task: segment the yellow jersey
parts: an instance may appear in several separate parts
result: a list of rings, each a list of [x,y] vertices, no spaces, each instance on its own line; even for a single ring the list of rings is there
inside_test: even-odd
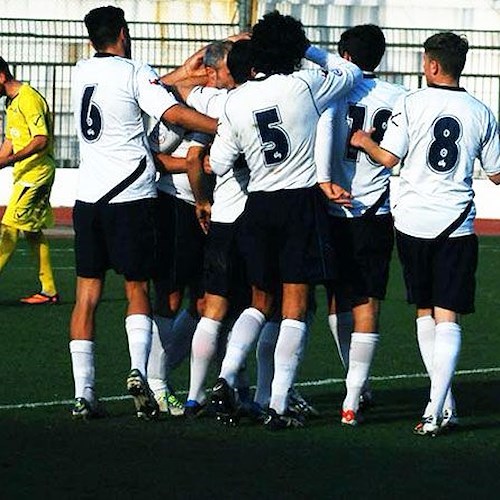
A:
[[[48,137],[48,146],[42,151],[34,154],[25,159],[15,163],[13,171],[14,182],[20,181],[38,184],[53,179],[55,172],[55,161],[53,151],[53,138],[52,121],[47,102],[44,97],[28,84],[23,84],[15,97],[7,102],[6,111],[6,138],[11,141],[14,153],[20,151],[30,143],[34,136],[41,135]]]

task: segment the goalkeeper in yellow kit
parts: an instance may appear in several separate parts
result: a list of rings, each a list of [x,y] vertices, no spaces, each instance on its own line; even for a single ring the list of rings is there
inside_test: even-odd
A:
[[[14,79],[6,61],[0,57],[0,97],[7,96],[5,138],[0,148],[0,169],[13,164],[13,191],[0,226],[0,273],[15,250],[20,230],[23,231],[37,261],[41,286],[40,292],[25,298],[20,301],[29,304],[53,304],[59,302],[51,265],[48,240],[41,229],[53,226],[53,216],[49,198],[55,174],[55,163],[53,155],[53,145],[52,122],[47,103],[43,96],[29,85]]]

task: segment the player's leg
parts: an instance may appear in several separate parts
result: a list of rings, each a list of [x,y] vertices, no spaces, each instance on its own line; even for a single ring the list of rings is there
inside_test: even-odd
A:
[[[433,309],[417,309],[416,330],[417,341],[420,353],[425,367],[431,381],[432,379],[432,370],[436,332],[436,323],[433,314]],[[443,408],[443,418],[452,426],[456,425],[458,421],[456,414],[456,409],[455,400],[450,386],[446,396]],[[424,419],[431,414],[430,402],[422,414]]]
[[[347,304],[339,303],[334,291],[334,287],[331,282],[326,286],[328,301],[328,307],[329,311],[328,318],[328,323],[330,331],[334,339],[338,354],[345,372],[347,372],[349,364],[349,352],[351,340],[351,336],[353,327],[353,320],[350,300]]]
[[[75,402],[72,412],[73,418],[91,418],[99,415],[99,408],[95,392],[95,363],[94,359],[95,341],[95,312],[102,292],[103,280],[99,278],[86,278],[78,277],[76,287],[76,297],[70,323],[70,338],[69,347],[71,358],[75,392]]]
[[[360,399],[363,389],[367,383],[369,374],[379,337],[378,333],[378,323],[379,301],[371,297],[356,300],[353,309],[354,330],[351,337],[349,356],[349,365],[346,378],[346,396],[343,402],[341,423],[348,425],[356,425],[359,421],[359,416],[358,412]]]
[[[98,230],[99,222],[99,214],[95,205],[77,201],[73,210],[73,222],[75,233],[75,266],[77,275],[75,304],[72,313],[70,323],[70,341],[69,348],[71,355],[73,375],[75,386],[75,403],[72,410],[73,418],[91,418],[100,414],[95,393],[95,363],[94,359],[95,341],[95,314],[103,289],[105,273],[108,266],[107,259],[106,245],[102,233]]]
[[[430,398],[426,410],[427,415],[415,428],[416,433],[422,435],[435,435],[448,426],[450,420],[447,418],[443,426],[443,409],[452,381],[461,347],[461,328],[459,324],[459,315],[474,312],[475,278],[475,272],[477,267],[478,245],[476,234],[454,238],[449,238],[441,242],[435,242],[429,248],[432,276],[432,293],[431,300],[434,305],[435,333],[434,348],[432,358]],[[417,303],[419,309],[424,309],[423,305],[429,303],[421,299]]]
[[[0,226],[0,273],[2,271],[14,252],[18,242],[19,230],[13,227],[6,225],[2,223]]]
[[[306,317],[308,300],[308,291],[309,287],[307,284],[285,283],[283,287],[282,314],[283,318],[280,325],[280,329],[274,355],[274,375],[272,383],[270,403],[269,407],[275,410],[280,415],[284,414],[288,407],[288,395],[293,384],[298,366],[302,357],[307,331]]]
[[[271,386],[274,375],[274,355],[279,333],[281,320],[275,319],[270,321],[267,321],[263,327],[257,343],[256,353],[257,365],[257,377],[256,390],[254,400],[262,409],[268,409],[271,396]]]
[[[222,326],[222,322],[228,310],[228,300],[224,297],[217,295],[206,293],[204,313],[197,325],[192,341],[191,351],[189,391],[186,406],[186,413],[194,413],[199,411],[198,406],[202,406],[206,403],[205,384],[206,377],[211,362],[217,351],[218,337]]]
[[[271,313],[273,302],[273,297],[270,293],[252,286],[252,303],[250,307],[244,310],[233,325],[231,337],[230,337],[220,371],[220,378],[222,378],[232,387],[234,387],[236,376],[243,363],[258,337],[263,326],[266,320],[266,316]]]
[[[158,219],[158,231],[156,245],[158,259],[152,282],[154,290],[154,306],[151,349],[147,365],[148,384],[153,391],[162,411],[168,413],[167,396],[167,351],[171,336],[172,328],[183,297],[183,288],[177,285],[175,278],[176,273],[177,237],[177,209],[174,197],[158,191],[158,205],[161,215]]]
[[[41,286],[41,291],[39,295],[43,296],[39,298],[35,296],[25,299],[21,299],[22,302],[34,304],[45,303],[54,303],[58,302],[57,291],[53,274],[50,255],[49,242],[46,236],[42,231],[34,232],[25,231],[25,236],[28,243],[37,262],[39,273],[39,279]]]

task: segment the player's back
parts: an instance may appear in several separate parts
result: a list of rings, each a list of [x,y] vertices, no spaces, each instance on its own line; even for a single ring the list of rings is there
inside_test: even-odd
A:
[[[128,201],[139,198],[155,196],[154,184],[155,168],[146,140],[146,134],[142,111],[158,119],[169,106],[176,101],[166,90],[156,83],[156,73],[147,65],[117,56],[105,56],[79,61],[74,69],[73,82],[73,100],[76,124],[80,142],[80,180],[78,199],[91,202],[95,201],[136,170],[142,161],[146,161],[146,168],[137,181],[124,193],[117,196],[113,201]]]
[[[225,110],[228,121],[233,129],[236,141],[248,164],[250,171],[249,191],[273,191],[283,189],[293,189],[313,186],[316,182],[313,155],[315,129],[319,115],[307,78],[307,71],[300,71],[290,75],[272,75],[268,77],[257,77],[254,81],[249,81],[230,93]]]
[[[456,219],[473,197],[472,178],[475,159],[479,159],[487,174],[498,170],[498,132],[496,119],[486,106],[462,89],[450,87],[431,87],[409,93],[397,106],[388,127],[401,128],[402,123],[408,130],[406,137],[391,134],[389,129],[382,143],[382,147],[403,158],[400,176],[399,199],[395,210],[397,227],[404,232],[420,237],[433,237]],[[475,212],[473,207],[467,221],[455,234],[470,233]],[[420,216],[413,221],[411,214],[416,209]]]
[[[347,96],[328,109],[320,118],[316,147],[316,156],[319,170],[328,169],[331,182],[337,183],[353,195],[353,207],[348,209],[332,202],[330,209],[333,214],[341,216],[358,216],[374,204],[388,187],[390,171],[384,167],[373,162],[367,154],[349,144],[350,138],[355,130],[376,128],[372,136],[376,142],[380,143],[384,133],[395,102],[407,91],[402,87],[379,79],[372,73],[365,73],[363,79],[357,83]],[[380,209],[380,213],[390,211],[388,202]]]

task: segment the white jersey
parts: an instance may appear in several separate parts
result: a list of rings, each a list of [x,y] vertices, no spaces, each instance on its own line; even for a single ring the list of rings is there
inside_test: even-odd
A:
[[[377,129],[373,137],[379,144],[382,138],[395,102],[406,92],[403,87],[380,80],[372,73],[364,73],[363,77],[345,98],[336,102],[323,113],[318,123],[315,150],[315,158],[317,166],[318,182],[332,182],[341,186],[353,195],[352,207],[345,207],[333,202],[329,202],[329,211],[331,215],[342,217],[360,217],[383,196],[388,193],[390,170],[373,162],[367,154],[351,146],[348,142],[354,131],[361,129],[365,130],[373,127]],[[390,213],[389,195],[377,211],[377,215]]]
[[[316,167],[314,161],[315,130],[319,117],[331,101],[342,97],[349,92],[357,79],[361,77],[361,72],[357,66],[337,56],[313,49],[316,53],[321,52],[322,62],[329,70],[301,70],[288,75],[277,74],[269,76],[259,75],[229,93],[211,151],[211,164],[214,172],[221,175],[229,171],[239,155],[243,153],[250,171],[248,192],[304,188],[316,185]],[[307,55],[311,59],[311,50]]]
[[[228,172],[222,176],[217,176],[216,182],[213,193],[213,201],[211,209],[211,220],[214,222],[233,223],[243,211],[246,203],[247,195],[246,187],[248,183],[248,169],[238,168]],[[187,104],[200,112],[217,119],[221,114],[228,95],[227,90],[201,86],[193,88],[187,99]],[[192,204],[195,202],[187,174],[181,173],[177,174],[166,174],[161,177],[157,185],[159,189]],[[188,134],[187,139],[171,154],[174,156],[185,157],[189,148],[194,145],[204,146],[213,140],[213,136],[198,134]]]
[[[80,145],[80,163],[79,180],[76,199],[93,204],[118,186],[124,189],[110,199],[110,203],[126,202],[156,196],[155,181],[156,171],[147,141],[143,112],[158,120],[168,108],[178,103],[174,96],[158,83],[158,75],[150,66],[128,59],[116,56],[98,55],[90,59],[79,61],[74,69],[72,88],[72,95],[76,126]],[[120,183],[129,184],[125,187]]]
[[[393,110],[381,147],[402,159],[401,164],[399,194],[394,210],[396,228],[403,233],[420,238],[434,238],[454,222],[473,198],[472,179],[474,160],[479,159],[482,167],[489,176],[500,172],[500,154],[497,122],[492,112],[482,103],[460,88],[433,86],[412,92],[398,101]],[[473,207],[465,221],[451,236],[455,237],[473,233],[473,223],[476,209]]]
[[[190,93],[186,101],[186,104],[202,113],[215,118],[219,116],[227,95],[227,91],[215,88],[203,87],[199,86],[194,88]],[[157,189],[193,205],[195,204],[195,199],[192,191],[187,173],[171,173],[165,172],[159,178],[157,184]],[[170,153],[173,157],[182,158],[186,158],[190,147],[203,147],[210,143],[212,139],[212,135],[195,132],[188,132],[186,131],[180,144],[171,151],[164,149],[164,152]],[[161,126],[159,129],[159,137],[167,131]],[[151,135],[150,141],[155,141],[155,135]],[[168,133],[166,137],[171,137]]]

